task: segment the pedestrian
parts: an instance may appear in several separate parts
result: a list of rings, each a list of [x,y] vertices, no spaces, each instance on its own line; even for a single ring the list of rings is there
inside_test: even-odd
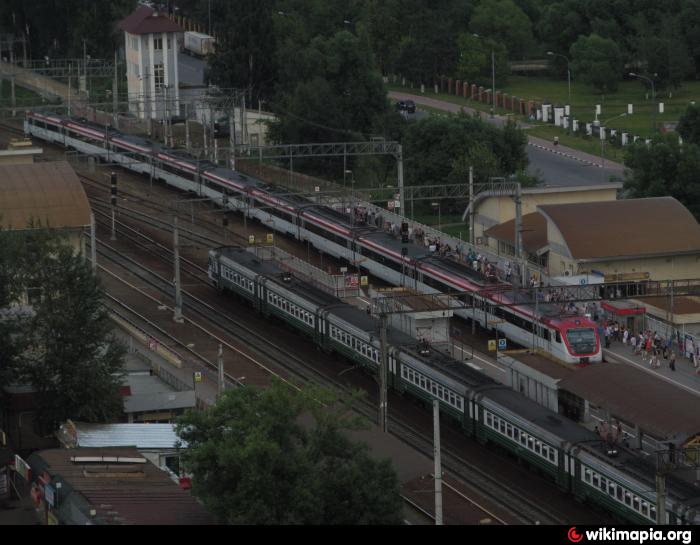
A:
[[[623,335],[623,340],[622,338],[623,345],[627,345],[629,336],[629,330],[625,329],[624,328]]]
[[[671,370],[675,372],[675,360],[676,358],[675,353],[672,349],[669,355],[669,366]]]

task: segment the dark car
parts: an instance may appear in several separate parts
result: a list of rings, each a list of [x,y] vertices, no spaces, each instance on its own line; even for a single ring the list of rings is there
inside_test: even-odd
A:
[[[230,126],[228,117],[223,117],[216,120],[214,124],[214,134],[216,138],[230,136]]]
[[[396,103],[396,107],[397,111],[404,111],[408,113],[415,113],[416,109],[415,103],[411,100],[401,100]]]

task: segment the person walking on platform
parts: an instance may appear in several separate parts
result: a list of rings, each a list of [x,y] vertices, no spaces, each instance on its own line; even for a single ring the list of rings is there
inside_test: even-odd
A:
[[[629,336],[630,333],[628,329],[624,329],[623,332],[623,337],[622,339],[623,345],[627,345]]]
[[[676,356],[674,351],[672,350],[671,349],[669,356],[669,366],[671,370],[675,372],[675,362]]]

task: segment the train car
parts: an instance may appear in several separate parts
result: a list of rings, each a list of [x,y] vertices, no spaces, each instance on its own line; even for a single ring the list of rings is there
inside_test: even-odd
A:
[[[613,453],[599,435],[528,399],[520,393],[494,381],[480,372],[399,332],[389,329],[388,336],[389,387],[429,404],[438,399],[442,413],[459,422],[466,434],[475,436],[480,442],[493,444],[521,460],[555,482],[564,490],[581,500],[601,506],[623,521],[636,524],[655,523],[654,468],[643,456],[623,447],[616,447]],[[209,276],[217,286],[231,290],[270,317],[276,316],[298,330],[310,335],[321,349],[335,352],[375,373],[379,370],[380,348],[378,340],[378,321],[360,310],[344,303],[243,249],[223,248],[210,251]],[[668,482],[667,523],[672,524],[700,523],[700,492],[690,483],[672,476]]]
[[[464,308],[454,310],[461,318],[477,320],[484,328],[497,329],[520,344],[545,351],[565,363],[578,365],[602,361],[601,343],[594,323],[582,316],[566,316],[554,305],[523,304],[510,285],[491,281],[463,262],[433,255],[420,245],[403,243],[374,226],[356,222],[352,215],[332,207],[318,204],[207,161],[201,161],[181,151],[169,149],[158,144],[80,119],[28,111],[25,123],[25,133],[109,161],[116,162],[133,171],[152,177],[179,189],[220,202],[222,207],[242,213],[244,217],[257,220],[277,231],[304,240],[325,253],[352,262],[361,262],[363,269],[394,285],[408,285],[422,293],[469,292],[463,301]]]

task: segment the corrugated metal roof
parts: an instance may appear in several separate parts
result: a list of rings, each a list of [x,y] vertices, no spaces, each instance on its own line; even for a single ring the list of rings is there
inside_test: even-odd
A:
[[[574,259],[607,259],[619,257],[653,256],[686,253],[700,253],[700,226],[688,209],[672,197],[651,198],[554,205],[541,205],[536,208],[559,229]]]
[[[139,452],[133,448],[105,448],[95,449],[81,448],[77,449],[52,449],[33,453],[28,460],[34,470],[46,470],[54,481],[64,482],[65,486],[61,493],[62,513],[70,512],[70,522],[88,519],[95,524],[166,524],[171,525],[216,524],[214,517],[187,491],[180,488],[166,473],[150,463],[138,466],[139,475],[129,471],[112,471],[108,469],[120,466],[104,466],[104,475],[100,475],[96,463],[91,474],[85,472],[86,464],[72,463],[70,458],[77,456],[115,456],[140,457]],[[89,508],[97,512],[94,517],[89,517]],[[79,508],[84,513],[76,513]]]
[[[77,447],[119,447],[134,446],[138,449],[175,449],[178,438],[175,432],[173,424],[156,424],[140,423],[130,424],[126,423],[108,424],[75,423],[77,434]]]
[[[16,230],[25,230],[32,219],[44,226],[55,228],[76,228],[90,226],[90,206],[83,187],[71,166],[65,161],[0,166],[0,227]]]
[[[182,392],[166,392],[154,394],[143,394],[123,397],[125,413],[153,411],[158,411],[194,407],[196,404],[195,391],[184,391]]]

